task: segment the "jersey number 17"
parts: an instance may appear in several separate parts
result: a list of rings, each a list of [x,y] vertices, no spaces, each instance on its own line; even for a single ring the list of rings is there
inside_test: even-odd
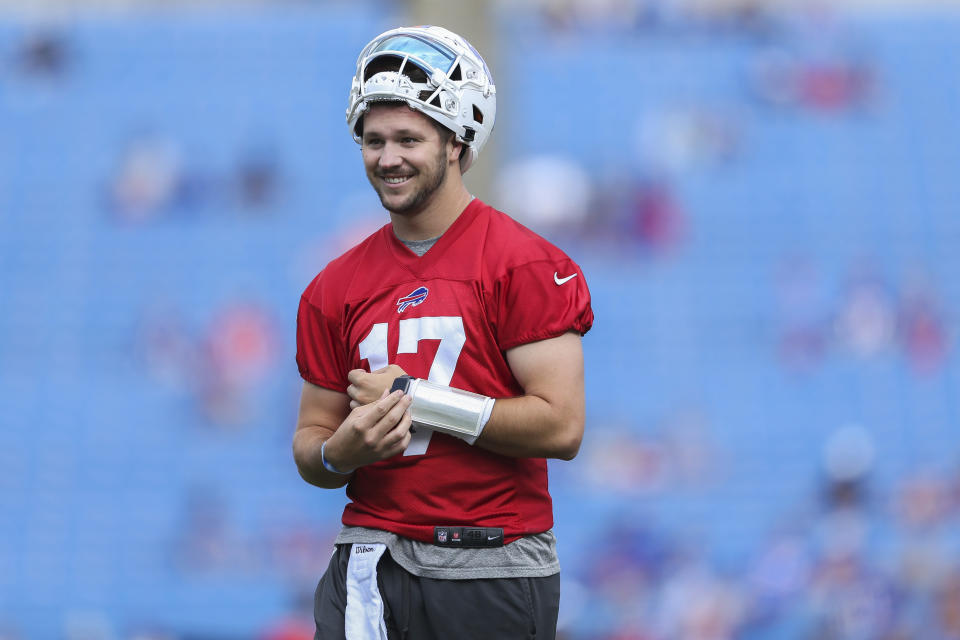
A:
[[[418,352],[420,340],[439,340],[440,344],[430,368],[428,380],[441,385],[449,385],[466,339],[462,318],[458,316],[440,316],[404,319],[399,321],[399,337],[397,353],[414,354]],[[360,358],[368,361],[370,372],[388,366],[388,323],[378,323],[373,325],[369,333],[359,344]],[[433,431],[428,429],[417,429],[403,455],[421,455],[426,453]]]

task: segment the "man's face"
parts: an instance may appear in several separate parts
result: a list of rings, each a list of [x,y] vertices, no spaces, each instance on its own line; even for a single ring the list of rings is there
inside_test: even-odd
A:
[[[384,208],[393,213],[401,214],[418,212],[428,203],[433,195],[444,183],[450,162],[451,147],[428,118],[404,105],[372,105],[363,120],[362,154],[368,179],[378,195]]]

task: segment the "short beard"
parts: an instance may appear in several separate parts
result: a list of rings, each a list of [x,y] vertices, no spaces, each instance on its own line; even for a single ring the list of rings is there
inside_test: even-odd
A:
[[[445,144],[437,156],[433,174],[429,183],[414,193],[409,200],[392,206],[387,204],[381,192],[377,191],[383,207],[392,213],[401,214],[417,213],[422,209],[426,202],[445,182],[447,166]]]

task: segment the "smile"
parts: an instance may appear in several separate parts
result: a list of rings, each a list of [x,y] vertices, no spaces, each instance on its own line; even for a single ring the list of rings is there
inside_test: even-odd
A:
[[[397,176],[395,177],[383,177],[384,182],[391,185],[398,185],[403,183],[407,181],[413,177],[411,176]]]

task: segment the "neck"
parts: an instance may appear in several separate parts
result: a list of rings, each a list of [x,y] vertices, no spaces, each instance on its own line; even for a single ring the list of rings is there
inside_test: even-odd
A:
[[[415,212],[397,213],[390,212],[392,226],[397,237],[406,241],[419,241],[439,237],[452,225],[470,202],[471,196],[461,180],[447,178],[446,184],[437,191],[421,209]]]

